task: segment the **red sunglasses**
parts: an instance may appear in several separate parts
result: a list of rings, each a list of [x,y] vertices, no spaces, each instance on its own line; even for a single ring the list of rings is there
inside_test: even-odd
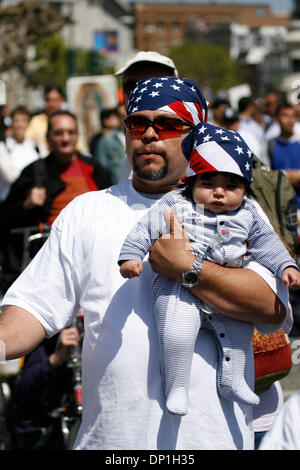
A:
[[[195,126],[192,123],[180,120],[181,119],[166,117],[159,117],[153,120],[150,120],[142,116],[128,116],[124,121],[127,129],[130,134],[135,137],[141,137],[151,125],[160,138],[170,138],[178,136],[184,131],[184,126],[187,126],[191,128]]]

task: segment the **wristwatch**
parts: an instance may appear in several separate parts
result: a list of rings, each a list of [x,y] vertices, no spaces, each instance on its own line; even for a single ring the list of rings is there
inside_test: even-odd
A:
[[[200,277],[203,260],[203,256],[199,255],[201,254],[196,254],[196,258],[192,266],[186,271],[182,273],[182,285],[187,288],[191,288],[197,285],[200,281]]]

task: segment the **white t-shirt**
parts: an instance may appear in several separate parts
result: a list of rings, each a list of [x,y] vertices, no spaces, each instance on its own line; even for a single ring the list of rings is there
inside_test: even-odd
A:
[[[284,402],[282,389],[280,384],[278,381],[273,383],[269,389],[263,393],[259,395],[260,401],[258,406],[253,407],[253,427],[255,432],[264,432],[270,429]]]
[[[216,388],[217,349],[213,336],[206,330],[200,330],[196,344],[192,366],[188,414],[183,417],[167,414],[164,410],[165,401],[160,370],[159,347],[155,322],[152,310],[151,282],[154,275],[148,262],[144,260],[144,270],[140,277],[126,280],[120,275],[117,261],[121,247],[127,234],[135,223],[156,200],[151,197],[146,197],[135,191],[130,180],[103,191],[87,193],[74,199],[61,213],[53,225],[50,237],[39,253],[10,289],[3,300],[3,305],[16,305],[29,311],[39,320],[50,336],[70,324],[80,305],[84,310],[85,333],[83,348],[83,419],[75,445],[76,449],[124,450],[185,449],[253,449],[252,408],[219,397]],[[259,268],[260,272],[273,289],[279,289],[278,295],[287,307],[287,289],[264,268],[252,263],[253,270]],[[251,353],[247,359],[247,376],[253,378],[253,356]]]
[[[13,137],[7,137],[6,143],[0,141],[0,201],[6,198],[9,192],[11,184],[18,178],[24,168],[33,162],[40,158],[33,141],[27,139],[22,142],[24,143],[18,143]]]
[[[300,389],[298,391],[292,394],[284,404],[272,427],[264,437],[258,450],[300,450]]]

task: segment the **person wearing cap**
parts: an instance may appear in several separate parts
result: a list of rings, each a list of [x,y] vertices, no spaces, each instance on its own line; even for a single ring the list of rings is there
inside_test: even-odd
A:
[[[200,267],[204,259],[227,266],[239,267],[245,254],[257,260],[293,288],[300,288],[300,274],[296,264],[271,226],[264,221],[257,211],[256,204],[247,195],[251,195],[250,185],[252,178],[252,152],[238,133],[227,131],[214,125],[201,123],[194,127],[182,143],[183,151],[189,162],[189,166],[184,188],[168,193],[132,228],[124,243],[118,260],[122,277],[129,278],[140,276],[143,270],[143,260],[157,238],[168,233],[168,225],[164,218],[164,212],[170,208],[176,215],[191,243],[191,247]],[[250,406],[259,404],[259,397],[253,393],[245,378],[245,364],[251,354],[251,342],[254,328],[252,323],[234,320],[219,314],[190,293],[190,283],[183,280],[182,284],[157,275],[153,283],[153,308],[158,330],[161,353],[161,367],[166,396],[166,407],[169,413],[184,415],[188,413],[188,394],[193,352],[199,328],[204,327],[213,333],[220,352],[217,373],[217,385],[220,395]],[[258,325],[263,333],[270,333],[270,328],[266,330]]]
[[[189,80],[170,77],[159,77],[147,84],[148,94],[141,101],[136,93],[130,101],[126,121],[126,145],[128,158],[133,168],[133,178],[99,192],[89,192],[74,199],[59,215],[52,226],[50,236],[34,259],[7,292],[1,304],[0,327],[0,345],[5,345],[6,359],[23,355],[47,337],[51,337],[73,321],[79,306],[84,309],[85,331],[82,362],[83,378],[82,388],[83,408],[82,422],[74,447],[79,450],[232,449],[253,449],[252,408],[219,396],[216,387],[216,375],[218,347],[210,331],[200,328],[195,347],[190,384],[189,413],[182,417],[167,414],[164,405],[164,391],[161,374],[158,338],[152,308],[150,287],[154,276],[153,270],[167,278],[182,280],[182,274],[190,270],[195,260],[193,253],[186,249],[188,241],[176,219],[171,217],[169,239],[160,239],[153,245],[148,262],[144,264],[143,276],[127,281],[120,274],[117,262],[122,245],[130,229],[150,208],[184,176],[187,166],[187,161],[181,149],[181,143],[194,126],[205,120],[207,116],[206,102],[197,85]],[[253,323],[280,325],[285,318],[288,307],[288,289],[266,269],[257,263],[249,263],[248,269],[227,268],[204,259],[202,265],[200,282],[191,289],[197,297],[223,315]],[[183,237],[174,237],[178,229]],[[248,364],[249,374],[253,373],[252,365]]]
[[[136,55],[127,61],[115,74],[116,76],[120,76],[122,85],[124,104],[127,108],[130,93],[135,88],[136,84],[139,80],[146,79],[155,76],[163,77],[168,76],[178,77],[178,73],[175,64],[170,58],[155,51],[139,51]],[[120,182],[132,176],[132,171],[126,160],[119,179]]]
[[[122,85],[124,105],[127,108],[130,93],[135,87],[139,80],[146,79],[154,76],[159,77],[178,77],[178,71],[172,59],[155,51],[139,51],[136,55],[127,61],[115,74],[116,76],[120,76]],[[121,182],[132,176],[132,170],[129,165],[126,159],[118,181]]]
[[[117,76],[121,76],[125,107],[127,106],[130,93],[135,88],[136,84],[139,80],[146,79],[152,77],[160,77],[169,76],[178,77],[178,73],[174,62],[168,57],[154,51],[139,51],[135,56],[127,61],[124,66],[119,69],[115,74]]]

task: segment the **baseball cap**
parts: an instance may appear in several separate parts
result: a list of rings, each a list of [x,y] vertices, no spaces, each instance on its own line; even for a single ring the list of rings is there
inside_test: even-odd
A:
[[[159,53],[154,51],[139,51],[135,56],[127,61],[124,66],[117,71],[114,75],[120,75],[122,74],[133,65],[140,62],[150,62],[160,64],[165,66],[173,70],[176,77],[178,77],[178,73],[176,67],[174,63],[170,58]]]

